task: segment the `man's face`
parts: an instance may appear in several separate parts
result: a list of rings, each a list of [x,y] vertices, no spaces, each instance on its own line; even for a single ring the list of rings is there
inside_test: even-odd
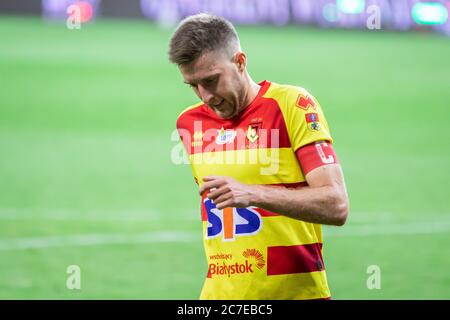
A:
[[[207,52],[191,63],[187,65],[181,65],[179,68],[184,78],[185,83],[189,84],[202,101],[215,111],[218,116],[224,119],[229,119],[235,117],[239,112],[245,98],[244,67],[236,61],[237,55],[231,59],[224,53],[218,52]]]

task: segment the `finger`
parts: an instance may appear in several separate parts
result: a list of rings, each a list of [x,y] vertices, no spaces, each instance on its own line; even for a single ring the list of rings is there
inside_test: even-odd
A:
[[[230,191],[227,185],[223,185],[225,186],[222,186],[213,191],[211,189],[211,192],[207,194],[207,197],[214,200],[215,199],[219,196]]]
[[[216,208],[221,210],[228,207],[234,207],[234,204],[232,199],[231,199],[224,201],[218,204],[216,204]]]
[[[232,200],[233,196],[234,195],[230,192],[229,192],[221,195],[215,199],[213,201],[217,208],[218,203],[219,204],[221,204],[226,201],[231,200]]]
[[[209,181],[211,182],[207,182],[202,185],[199,189],[199,192],[201,196],[205,191],[208,191],[213,188],[216,188],[215,185],[217,182],[218,181]]]
[[[218,188],[224,184],[226,182],[222,180],[213,180],[208,182],[207,182],[202,185],[199,190],[199,192],[201,195],[207,190],[209,190],[213,188]]]
[[[214,180],[223,178],[225,177],[219,176],[210,175],[210,176],[203,177],[203,181],[205,181],[205,182]]]
[[[207,182],[202,185],[199,189],[199,193],[202,194],[207,190],[211,189],[214,182],[215,181],[209,181],[211,182]]]

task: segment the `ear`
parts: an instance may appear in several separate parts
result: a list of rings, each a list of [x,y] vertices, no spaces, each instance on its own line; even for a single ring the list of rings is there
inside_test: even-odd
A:
[[[247,58],[245,53],[241,52],[239,52],[235,54],[235,62],[237,66],[239,71],[242,72],[245,70],[247,62]]]

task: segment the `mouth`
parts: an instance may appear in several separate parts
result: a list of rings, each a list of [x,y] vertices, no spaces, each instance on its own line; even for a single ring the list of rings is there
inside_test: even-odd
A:
[[[225,99],[221,99],[223,100],[217,104],[212,104],[210,105],[219,116],[224,119],[229,119],[233,117],[235,115],[234,114],[233,110],[230,110],[230,105],[227,105]]]

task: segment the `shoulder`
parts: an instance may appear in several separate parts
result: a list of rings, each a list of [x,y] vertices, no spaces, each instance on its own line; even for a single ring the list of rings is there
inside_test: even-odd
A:
[[[192,122],[193,119],[198,119],[200,118],[202,113],[203,113],[203,107],[206,105],[202,102],[197,103],[186,108],[178,115],[176,124],[177,128],[184,127],[187,122]]]
[[[274,84],[267,93],[269,98],[275,99],[283,116],[284,120],[291,142],[293,149],[296,150],[300,147],[313,142],[323,140],[333,142],[329,130],[328,125],[321,107],[316,99],[303,87],[288,85],[282,85]]]
[[[275,99],[282,108],[297,108],[306,111],[310,108],[315,109],[318,105],[318,103],[314,96],[306,89],[302,87],[298,86],[283,84],[272,83],[268,91],[266,92],[265,97]]]

